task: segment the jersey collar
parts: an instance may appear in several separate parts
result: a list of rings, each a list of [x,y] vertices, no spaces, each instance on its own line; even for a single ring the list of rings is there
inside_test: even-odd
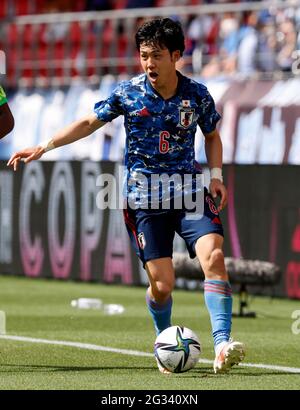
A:
[[[147,94],[151,95],[153,98],[158,99],[156,98],[162,99],[164,100],[162,96],[154,89],[148,79],[147,75],[145,73],[145,86]],[[178,81],[176,93],[170,98],[164,101],[166,101],[171,100],[179,95],[182,89],[184,80],[184,76],[178,71],[176,70],[177,75],[178,77]]]

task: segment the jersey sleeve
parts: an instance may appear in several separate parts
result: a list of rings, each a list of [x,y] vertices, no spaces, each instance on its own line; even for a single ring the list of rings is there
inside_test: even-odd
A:
[[[220,115],[216,110],[214,101],[207,89],[206,90],[205,94],[200,103],[200,115],[198,120],[198,124],[202,130],[203,134],[207,134],[215,130],[217,122],[221,119]]]
[[[0,106],[6,103],[7,103],[6,95],[2,87],[0,85]]]
[[[94,111],[98,119],[104,122],[109,122],[123,114],[122,101],[122,97],[123,93],[122,90],[122,86],[120,83],[115,89],[109,97],[105,100],[100,101],[96,103],[94,107]]]

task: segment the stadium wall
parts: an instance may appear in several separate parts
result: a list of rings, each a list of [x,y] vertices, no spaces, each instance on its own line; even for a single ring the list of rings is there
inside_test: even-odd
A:
[[[99,181],[99,175],[117,175],[121,172],[117,162],[67,161],[48,162],[44,161],[35,162],[23,167],[16,173],[7,169],[5,161],[0,161],[0,272],[9,275],[24,275],[30,277],[37,277],[125,284],[130,285],[142,285],[147,283],[146,273],[132,251],[123,220],[122,210],[113,209],[98,209],[100,195],[118,203],[121,199],[110,195],[103,184]],[[299,178],[299,167],[290,165],[283,166],[225,165],[224,171],[229,197],[228,208],[221,214],[226,233],[225,246],[225,256],[241,257],[252,259],[268,260],[279,265],[283,273],[280,283],[273,288],[253,288],[252,292],[300,299],[300,192],[296,184]],[[196,281],[177,279],[178,287],[193,288],[202,285]],[[184,251],[184,245],[179,237],[175,238],[175,250]]]

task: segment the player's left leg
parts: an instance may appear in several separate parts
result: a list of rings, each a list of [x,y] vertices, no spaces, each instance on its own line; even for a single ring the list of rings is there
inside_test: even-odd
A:
[[[225,266],[222,248],[223,244],[223,227],[218,213],[217,208],[211,195],[205,187],[203,198],[204,205],[203,210],[203,215],[193,219],[189,217],[190,211],[180,214],[176,230],[185,240],[189,253],[192,258],[197,255],[205,275],[204,290],[205,301],[210,315],[216,356],[214,367],[215,372],[227,371],[232,365],[241,361],[244,357],[244,347],[242,343],[230,341],[232,310],[232,301],[231,288]]]
[[[216,356],[214,367],[214,373],[225,372],[233,366],[243,360],[245,353],[244,344],[230,340],[231,329],[232,309],[232,292],[225,267],[223,251],[222,252],[223,237],[216,233],[210,233],[199,238],[195,245],[195,251],[205,275],[204,290],[204,294],[206,305],[210,315]]]

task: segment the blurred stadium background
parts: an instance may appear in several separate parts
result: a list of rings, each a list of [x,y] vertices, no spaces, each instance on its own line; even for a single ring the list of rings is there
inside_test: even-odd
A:
[[[1,390],[40,389],[134,389],[141,390],[162,389],[182,391],[193,389],[299,389],[299,366],[300,233],[300,1],[120,0],[0,0],[0,48],[6,55],[6,73],[0,76],[0,83],[5,89],[15,120],[14,131],[0,141],[0,309],[6,312],[7,335],[0,315],[0,340]],[[178,67],[184,73],[207,85],[222,116],[220,127],[224,148],[224,174],[229,196],[229,204],[222,217],[226,232],[225,255],[237,259],[268,261],[280,266],[281,276],[276,283],[264,278],[249,286],[251,307],[257,314],[255,321],[241,316],[233,319],[233,336],[249,345],[246,362],[224,377],[212,376],[213,351],[210,322],[203,298],[201,280],[178,278],[173,315],[174,323],[189,327],[199,334],[204,349],[199,366],[186,374],[159,377],[153,355],[153,327],[144,302],[146,274],[130,247],[121,210],[97,209],[97,200],[101,187],[98,178],[100,174],[119,174],[126,140],[121,117],[83,141],[49,152],[41,160],[23,167],[16,173],[6,167],[7,160],[13,152],[51,137],[56,130],[93,110],[94,103],[106,97],[119,81],[140,72],[134,41],[135,29],[146,19],[156,16],[168,16],[182,21],[186,36],[186,52]],[[126,308],[124,314],[111,316],[100,310],[71,308],[70,301],[79,297],[100,298],[106,303],[120,303]],[[202,165],[206,163],[202,134],[199,130],[196,140],[196,158]],[[248,301],[242,288],[241,299],[234,297],[234,313]],[[174,251],[185,252],[184,244],[176,237]],[[240,288],[237,281],[234,286],[235,294]],[[204,167],[206,182],[209,171]]]
[[[157,16],[169,16],[181,21],[186,34],[186,51],[177,68],[208,86],[222,116],[220,130],[224,146],[224,173],[229,192],[229,206],[222,216],[227,234],[225,246],[226,256],[269,261],[279,265],[282,272],[280,282],[273,286],[252,287],[252,292],[300,299],[300,192],[299,188],[300,138],[300,2],[296,0],[277,1],[125,0],[0,0],[0,48],[6,54],[6,74],[1,75],[0,82],[7,92],[9,104],[15,117],[15,127],[12,133],[0,141],[0,273],[7,274],[127,284],[146,284],[145,273],[131,250],[120,211],[96,209],[97,178],[100,173],[116,174],[123,155],[125,136],[121,117],[84,140],[50,152],[40,161],[23,168],[16,174],[6,168],[6,161],[14,151],[48,138],[58,129],[92,110],[95,102],[107,96],[118,81],[140,72],[134,41],[135,30],[145,19]],[[199,130],[196,142],[196,159],[205,165],[203,138]],[[201,282],[182,279],[177,280],[178,287],[193,289],[201,287]],[[183,245],[177,237],[175,250],[184,251]]]

